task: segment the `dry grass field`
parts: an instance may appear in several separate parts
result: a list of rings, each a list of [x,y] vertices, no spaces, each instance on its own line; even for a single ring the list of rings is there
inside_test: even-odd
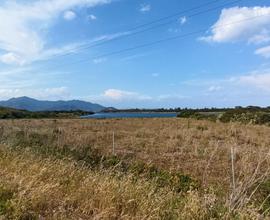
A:
[[[270,127],[265,126],[245,125],[234,123],[219,123],[176,118],[172,119],[139,119],[85,120],[76,119],[44,120],[0,120],[0,219],[187,219],[267,219],[269,215],[270,203],[270,196],[269,165]],[[113,147],[113,132],[114,134],[114,150]]]

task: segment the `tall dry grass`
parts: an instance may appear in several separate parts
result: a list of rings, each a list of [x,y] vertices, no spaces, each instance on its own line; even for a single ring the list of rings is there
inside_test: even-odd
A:
[[[132,176],[120,176],[120,174],[113,174],[109,171],[97,172],[92,171],[87,168],[79,166],[70,161],[56,160],[40,158],[27,152],[20,155],[2,148],[0,166],[5,169],[0,169],[0,185],[7,188],[11,188],[14,194],[10,200],[5,215],[12,219],[33,219],[43,217],[47,219],[88,219],[92,218],[101,219],[135,219],[168,217],[177,215],[177,211],[173,210],[173,203],[177,204],[181,197],[167,188],[161,188],[157,189],[154,183],[148,181],[142,180],[133,181]]]
[[[222,218],[251,219],[267,218],[270,206],[269,159],[270,128],[265,126],[242,125],[235,123],[226,124],[192,120],[178,119],[127,119],[115,120],[14,120],[0,121],[1,161],[1,174],[0,186],[5,189],[11,188],[14,194],[11,199],[7,199],[10,207],[10,216],[18,218],[24,215],[35,216],[39,215],[51,219],[87,219],[91,218],[120,219],[218,219]],[[156,178],[149,178],[149,175],[136,175],[128,170],[138,161],[149,167],[153,166],[164,171],[158,173],[163,181],[168,182],[165,178],[174,178],[173,173],[177,172],[189,176],[198,182],[198,187],[185,191],[175,191],[170,184],[160,185]],[[98,169],[93,169],[86,164],[89,160],[89,150],[96,155],[100,155],[98,161],[110,157],[113,153],[113,132],[115,132],[115,152],[117,159],[131,165],[127,166],[127,170],[117,169],[118,163],[108,166],[102,166]],[[233,158],[230,150],[234,147]],[[87,152],[87,160],[83,156]],[[7,217],[9,208],[5,212]]]

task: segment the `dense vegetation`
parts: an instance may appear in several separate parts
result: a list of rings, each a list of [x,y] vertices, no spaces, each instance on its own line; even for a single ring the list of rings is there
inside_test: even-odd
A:
[[[238,122],[248,124],[264,124],[269,125],[270,123],[270,108],[250,107],[245,108],[237,107],[239,108],[229,109],[208,109],[188,110],[190,109],[183,110],[179,113],[178,117],[183,118],[204,119],[215,121],[226,122],[226,123],[231,122]]]
[[[52,111],[36,112],[32,112],[24,110],[20,110],[9,108],[0,107],[0,119],[11,119],[36,118],[36,119],[43,118],[74,118],[79,117],[85,115],[94,114],[91,112],[87,112],[78,110],[76,111]]]
[[[216,107],[208,108],[196,108],[193,109],[189,108],[161,108],[151,109],[143,108],[125,109],[118,109],[111,107],[102,110],[102,112],[180,112],[178,113],[183,112],[189,111],[196,112],[205,112],[203,113],[215,112],[220,113],[232,110],[242,109],[254,111],[269,111],[270,113],[270,107],[265,107],[265,108],[257,106],[249,106],[245,107],[237,106],[233,108],[214,108]]]
[[[270,107],[263,108],[255,106],[241,107],[239,106],[234,108],[206,108],[200,109],[176,108],[164,109],[166,108],[152,109],[124,109],[120,110],[112,108],[107,108],[102,112],[174,112],[178,113],[178,118],[190,118],[200,120],[204,119],[207,120],[225,122],[239,122],[249,124],[247,123],[256,124],[266,124],[266,125],[270,124]]]
[[[263,219],[269,217],[270,203],[269,197],[270,191],[270,160],[268,155],[270,142],[269,132],[270,128],[266,126],[243,125],[238,123],[216,123],[204,120],[180,119],[160,119],[70,120],[66,119],[56,120],[25,120],[0,120],[0,219],[140,219]],[[235,161],[231,161],[231,150],[233,146]],[[114,131],[115,148],[112,148]],[[230,170],[233,162],[234,171]]]
[[[244,108],[240,107],[232,108],[215,108],[193,109],[183,109],[179,108],[171,109],[134,109],[118,110],[114,108],[107,108],[102,112],[178,112],[178,118],[190,118],[200,120],[204,119],[214,121],[227,122],[239,122],[247,124],[263,124],[270,125],[270,108],[262,108],[254,106]],[[35,119],[44,118],[77,118],[81,116],[87,115],[94,114],[93,112],[88,112],[79,110],[73,111],[54,111],[32,112],[24,110],[20,110],[9,108],[0,107],[0,119],[18,119],[37,118]]]

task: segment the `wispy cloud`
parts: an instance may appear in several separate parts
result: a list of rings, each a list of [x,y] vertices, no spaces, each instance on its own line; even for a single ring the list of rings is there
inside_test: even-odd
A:
[[[153,106],[160,107],[164,107],[164,103],[166,103],[166,106],[176,107],[178,105],[174,103],[180,103],[184,100],[190,99],[189,98],[189,97],[181,95],[182,94],[163,94],[152,96],[144,94],[138,92],[116,89],[106,89],[102,94],[88,97],[85,99],[96,102],[101,103],[106,106],[113,106],[122,108],[136,108],[136,107],[140,108],[143,106],[151,108],[153,108]]]
[[[91,21],[96,20],[97,20],[97,17],[95,15],[91,14],[87,16],[88,20],[93,20]]]
[[[270,92],[270,69],[268,72],[262,73],[255,73],[249,74],[236,78],[235,81],[239,83],[243,84],[248,87],[251,87],[264,90]]]
[[[249,72],[245,74],[232,74],[235,76],[208,80],[201,80],[201,79],[185,82],[186,87],[197,87],[196,91],[201,92],[205,91],[207,95],[217,96],[222,93],[224,96],[231,97],[233,93],[241,95],[243,97],[247,95],[247,91],[256,95],[261,94],[265,94],[270,95],[270,69],[261,69],[260,69]],[[239,102],[241,99],[239,96]]]
[[[91,42],[96,43],[94,42],[107,41],[112,40],[117,38],[131,34],[131,32],[127,32],[129,31],[125,32],[120,32],[109,34],[102,35],[95,38],[90,41]]]
[[[171,101],[173,102],[186,99],[190,98],[190,97],[182,95],[176,94],[162,94],[164,95],[159,95],[158,97],[153,100],[158,101]]]
[[[179,17],[179,21],[181,25],[183,25],[187,22],[187,18],[184,16],[180,18]]]
[[[151,11],[151,5],[149,4],[142,4],[140,7],[140,12],[145,13]]]
[[[6,89],[25,88],[33,86],[35,82],[35,80],[33,77],[29,77],[29,72],[30,74],[33,70],[32,68],[28,67],[21,67],[17,68],[12,68],[4,69],[0,71],[0,80],[1,84],[0,85],[0,89]]]
[[[43,100],[65,100],[69,98],[70,98],[70,93],[67,87],[56,87],[58,88],[54,88],[34,89],[16,89],[18,88],[10,89],[1,89],[0,87],[0,100],[4,100],[9,99],[15,97],[28,96],[32,98],[35,98]]]
[[[82,42],[78,43],[72,43],[59,47],[51,48],[44,51],[35,59],[33,59],[33,61],[42,60],[47,60],[52,58],[56,56],[56,57],[68,54],[75,54],[80,52],[85,48],[90,48],[95,45],[100,43],[104,43],[130,34],[132,32],[116,32],[118,33],[107,34],[96,37],[87,41]],[[95,59],[92,61],[99,63],[98,61],[105,61],[105,58],[101,59]]]
[[[266,58],[270,58],[270,46],[268,46],[260,48],[255,51],[255,54],[262,56]]]
[[[73,54],[79,52],[81,47],[85,46],[88,43],[86,42],[83,42],[79,43],[72,43],[65,45],[61,47],[56,47],[45,50],[39,55],[39,57],[33,59],[32,61],[44,60],[48,60],[56,56],[56,57],[61,56],[67,54]]]
[[[103,63],[107,61],[107,58],[97,58],[99,59],[95,59],[92,61],[96,64],[98,64]]]
[[[137,59],[148,56],[150,53],[139,53],[141,54],[136,54],[128,56],[123,57],[121,60],[122,61],[129,61]]]
[[[103,98],[113,101],[119,101],[136,100],[146,100],[153,99],[149,96],[143,95],[136,92],[127,91],[123,90],[115,89],[109,89],[105,91],[104,92],[102,95]]]
[[[217,86],[213,85],[215,86],[210,86],[208,89],[209,92],[216,92],[221,90],[223,88],[221,86]]]
[[[32,67],[13,67],[11,68],[4,69],[0,71],[0,81],[1,99],[6,98],[16,97],[25,95],[39,98],[52,96],[50,97],[52,98],[57,96],[53,95],[53,90],[56,94],[57,91],[60,93],[60,91],[64,94],[64,87],[65,80],[68,73],[64,72],[43,72],[36,69]],[[51,90],[46,90],[46,88],[61,88],[61,90],[54,90],[50,89]],[[52,86],[51,84],[52,80],[58,86]]]
[[[77,15],[76,14],[76,13],[71,10],[69,10],[65,12],[63,18],[64,16],[64,19],[69,21],[75,19]]]
[[[72,19],[75,15],[71,10],[77,7],[94,7],[101,4],[105,4],[110,2],[110,0],[72,0],[68,1],[58,0],[51,0],[24,2],[10,1],[6,0],[0,5],[0,27],[1,31],[0,40],[0,49],[4,52],[0,57],[0,61],[9,64],[24,65],[22,64],[30,63],[34,60],[37,60],[40,55],[49,48],[46,48],[46,37],[44,37],[44,30],[46,30],[52,26],[58,17],[65,13],[67,19]]]

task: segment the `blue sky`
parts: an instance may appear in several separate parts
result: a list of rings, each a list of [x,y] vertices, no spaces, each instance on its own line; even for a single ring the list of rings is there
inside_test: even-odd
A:
[[[228,0],[182,0],[150,0],[146,1],[140,0],[23,0],[3,1],[0,4],[0,99],[7,99],[12,97],[27,96],[45,100],[80,99],[120,108],[144,107],[148,108],[163,107],[222,107],[244,105],[270,105],[270,2],[266,0],[244,0],[240,1]],[[123,50],[169,38],[179,36],[179,38],[123,52]],[[134,30],[135,27],[151,23],[167,16],[171,17],[152,24]],[[178,13],[195,7],[198,9],[183,13]],[[182,36],[194,32],[199,32],[188,36]],[[135,30],[143,33],[134,34]]]

